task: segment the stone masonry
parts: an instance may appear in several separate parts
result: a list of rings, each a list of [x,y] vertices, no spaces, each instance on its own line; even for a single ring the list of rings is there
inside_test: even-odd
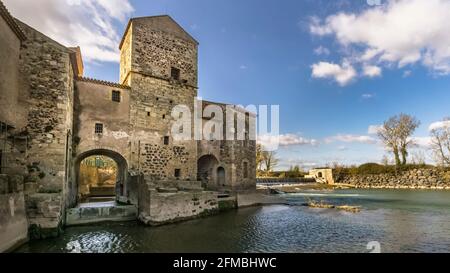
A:
[[[347,175],[338,178],[337,182],[340,183],[353,185],[357,188],[389,189],[429,189],[450,190],[450,171],[438,168],[425,168],[423,169],[415,169],[402,172],[398,174],[378,174],[356,175]]]
[[[120,83],[114,83],[83,77],[82,49],[64,46],[11,16],[5,6],[0,1],[0,61],[8,66],[2,66],[0,72],[0,122],[1,126],[0,151],[0,173],[22,177],[23,184],[24,208],[31,237],[41,238],[57,235],[65,223],[66,210],[77,206],[80,196],[77,178],[81,160],[93,155],[108,156],[117,163],[116,200],[140,208],[141,219],[149,223],[172,222],[177,215],[184,219],[204,215],[217,210],[217,192],[233,193],[255,189],[255,141],[249,138],[252,129],[249,119],[253,114],[237,107],[227,110],[225,104],[210,102],[200,102],[200,110],[209,105],[216,105],[225,111],[231,111],[245,115],[245,140],[175,140],[170,132],[176,117],[172,117],[172,109],[177,105],[183,105],[191,111],[191,131],[194,132],[195,106],[197,102],[198,56],[198,42],[169,16],[158,16],[134,18],[129,21],[120,46]],[[200,121],[206,122],[211,118],[200,116]],[[197,198],[206,204],[198,206]]]

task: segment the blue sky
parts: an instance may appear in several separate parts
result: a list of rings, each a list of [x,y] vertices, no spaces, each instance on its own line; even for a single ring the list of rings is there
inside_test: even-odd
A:
[[[419,149],[426,153],[430,125],[449,115],[450,87],[450,38],[450,28],[446,22],[450,12],[441,11],[450,8],[449,0],[415,0],[381,1],[381,6],[372,6],[365,0],[320,1],[314,0],[162,0],[142,1],[138,0],[120,1],[67,0],[66,6],[60,6],[40,17],[33,5],[39,1],[5,0],[6,4],[14,15],[67,45],[80,44],[89,50],[86,58],[85,76],[118,82],[118,59],[114,61],[118,45],[107,46],[87,37],[102,34],[113,44],[120,39],[129,17],[169,14],[199,41],[199,95],[205,99],[245,105],[254,104],[280,105],[280,133],[293,141],[285,143],[277,152],[281,160],[279,169],[298,164],[308,168],[337,161],[347,164],[379,161],[387,153],[376,140],[376,135],[368,131],[370,125],[380,125],[389,117],[402,112],[416,116],[422,123],[416,134]],[[63,20],[58,10],[78,8],[79,18],[97,18],[105,24],[91,25],[98,31],[72,36],[69,25],[88,23],[71,18]],[[53,0],[45,0],[39,5],[65,5]],[[48,23],[58,20],[61,30],[50,28]],[[422,16],[422,12],[436,12],[436,16]],[[86,14],[84,5],[90,5],[91,14]],[[120,11],[120,5],[127,5]],[[109,29],[100,29],[102,25]]]

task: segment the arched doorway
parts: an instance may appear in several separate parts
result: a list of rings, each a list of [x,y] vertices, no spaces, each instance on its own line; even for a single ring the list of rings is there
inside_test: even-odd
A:
[[[319,172],[318,174],[318,178],[322,178],[323,176],[322,172]]]
[[[225,187],[226,185],[225,186],[226,181],[225,176],[225,169],[223,167],[219,167],[218,169],[217,167],[217,183],[219,186],[220,187]]]
[[[209,189],[217,189],[220,184],[217,183],[217,171],[216,171],[219,163],[217,159],[214,155],[204,155],[198,159],[198,163],[197,165],[198,169],[197,174],[197,179],[202,182],[202,187]]]
[[[128,174],[128,167],[126,159],[118,153],[110,150],[100,149],[96,149],[80,154],[75,161],[76,185],[73,190],[74,197],[76,198],[77,203],[85,202],[104,201],[111,201],[118,200],[122,197],[130,196],[127,188]]]

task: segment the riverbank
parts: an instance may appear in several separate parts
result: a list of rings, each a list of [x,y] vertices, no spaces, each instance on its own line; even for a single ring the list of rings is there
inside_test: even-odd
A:
[[[352,185],[356,188],[363,189],[406,189],[429,190],[450,190],[450,171],[437,168],[428,168],[424,169],[413,169],[397,173],[365,174],[350,174],[338,175],[335,182],[339,183]]]
[[[251,207],[228,211],[215,216],[158,227],[148,227],[137,222],[115,223],[105,223],[96,225],[69,227],[60,237],[30,242],[16,251],[18,252],[47,253],[64,252],[89,253],[145,253],[149,252],[166,253],[194,253],[204,252],[227,253],[261,253],[280,252],[291,253],[306,252],[310,253],[325,252],[367,252],[367,244],[372,241],[379,241],[382,253],[399,252],[448,252],[450,244],[450,220],[448,213],[450,206],[450,191],[376,190],[344,190],[308,192],[284,195],[289,205],[276,205]],[[308,198],[319,198],[330,204],[359,206],[363,209],[358,213],[351,213],[334,209],[314,209],[301,206]]]

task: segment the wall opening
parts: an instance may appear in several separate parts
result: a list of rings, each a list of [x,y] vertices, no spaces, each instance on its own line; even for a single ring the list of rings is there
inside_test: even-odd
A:
[[[118,165],[114,160],[106,156],[98,155],[93,155],[82,160],[79,167],[79,180],[78,187],[79,201],[83,203],[87,202],[104,201],[114,201],[116,193],[116,184],[118,173]]]
[[[96,149],[84,153],[78,156],[74,163],[76,178],[76,185],[71,190],[71,195],[78,203],[111,201],[119,201],[126,203],[130,201],[130,191],[128,168],[126,159],[121,155],[114,151],[101,149]],[[134,192],[131,193],[134,197]]]
[[[101,123],[96,123],[95,126],[95,133],[98,134],[102,134],[103,132],[103,124]]]
[[[175,80],[180,80],[180,69],[174,68],[176,67],[171,67],[171,78]]]
[[[217,159],[214,155],[204,155],[198,159],[197,166],[198,167],[197,174],[197,179],[202,182],[202,187],[214,190],[218,188],[220,184],[217,183],[217,167],[219,163]]]
[[[120,91],[114,90],[112,92],[112,101],[115,102],[120,102],[121,100],[121,96]]]
[[[217,167],[217,183],[220,187],[224,187],[226,186],[225,183],[226,183],[225,180],[225,169],[223,167],[219,167],[218,169]]]
[[[322,178],[323,176],[322,172],[319,172],[318,175],[319,178]]]

